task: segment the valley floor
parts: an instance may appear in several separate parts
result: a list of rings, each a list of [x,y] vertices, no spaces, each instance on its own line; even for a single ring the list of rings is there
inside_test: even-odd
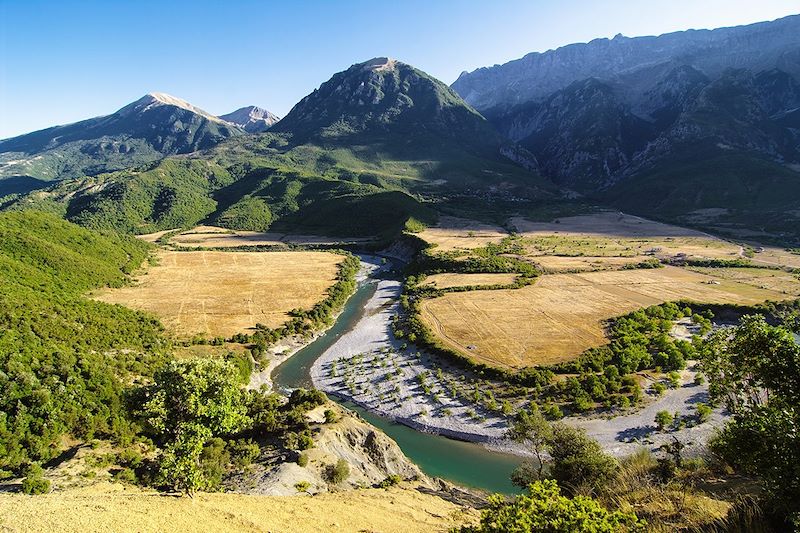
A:
[[[322,390],[354,402],[370,411],[419,430],[483,444],[490,448],[526,456],[526,451],[517,444],[503,438],[509,426],[505,416],[487,410],[449,392],[450,375],[437,376],[436,370],[443,362],[415,349],[405,348],[402,341],[395,338],[392,332],[392,317],[400,312],[399,306],[400,282],[392,280],[380,280],[375,293],[366,305],[363,315],[354,328],[340,337],[312,366],[311,375],[314,385]],[[664,409],[691,420],[698,402],[708,402],[708,386],[694,384],[695,371],[691,367],[681,373],[680,386],[657,397],[647,394],[644,406],[616,416],[571,417],[564,420],[567,424],[582,427],[610,453],[617,456],[627,455],[644,446],[652,450],[677,438],[689,446],[689,451],[701,449],[713,431],[722,424],[724,417],[718,409],[707,422],[670,432],[658,432],[654,422],[655,413]]]

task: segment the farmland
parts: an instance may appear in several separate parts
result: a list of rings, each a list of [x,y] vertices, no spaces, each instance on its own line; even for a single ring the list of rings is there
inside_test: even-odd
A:
[[[418,235],[434,246],[427,252],[433,255],[448,253],[458,261],[497,254],[534,264],[542,274],[534,284],[523,288],[449,293],[422,301],[419,310],[423,322],[450,348],[480,363],[508,369],[556,363],[572,359],[587,349],[608,343],[603,324],[609,319],[648,306],[682,299],[705,303],[752,305],[769,300],[785,300],[800,297],[800,278],[790,270],[800,264],[800,256],[783,249],[741,245],[699,231],[656,222],[617,212],[607,211],[555,219],[549,222],[536,222],[513,216],[506,225],[514,229],[513,235],[498,227],[443,216],[438,227],[427,229]],[[444,272],[425,277],[425,285],[441,288],[498,284],[514,274],[464,273]],[[714,267],[685,265],[708,264]]]
[[[425,284],[441,289],[456,287],[471,286],[500,285],[507,285],[515,282],[517,275],[512,273],[489,273],[467,274],[445,273],[432,275],[425,278]]]
[[[733,280],[740,283],[782,293],[788,296],[800,296],[800,277],[796,274],[780,270],[760,268],[722,268],[692,267],[691,270],[724,280]]]
[[[427,228],[418,234],[420,238],[435,246],[437,252],[473,249],[485,246],[490,243],[499,243],[508,233],[502,228],[465,219],[447,216],[442,216],[435,227]]]
[[[331,245],[361,243],[369,241],[371,239],[359,238],[346,238],[342,239],[317,236],[294,235],[272,232],[262,232],[239,230],[234,230],[213,226],[198,226],[189,230],[180,232],[168,238],[168,243],[177,247],[192,248],[234,248],[250,246],[265,246],[284,247],[288,245]],[[161,231],[159,232],[140,236],[143,240],[154,242],[170,231]]]
[[[285,322],[292,309],[308,309],[325,297],[326,290],[335,282],[337,267],[343,257],[332,253],[311,251],[295,252],[242,252],[202,251],[184,252],[161,250],[158,255],[158,265],[150,267],[132,286],[98,292],[93,297],[104,302],[120,304],[157,315],[169,329],[180,336],[204,335],[209,336],[228,336],[249,330],[259,323],[274,328]]]
[[[693,230],[651,221],[615,212],[603,212],[594,214],[567,217],[548,223],[535,223],[519,218],[512,219],[511,224],[522,237],[527,255],[537,261],[539,256],[551,256],[573,258],[594,257],[597,263],[619,264],[619,259],[606,260],[601,258],[620,258],[641,259],[647,257],[662,259],[684,258],[735,259],[741,257],[741,247],[718,238]]]

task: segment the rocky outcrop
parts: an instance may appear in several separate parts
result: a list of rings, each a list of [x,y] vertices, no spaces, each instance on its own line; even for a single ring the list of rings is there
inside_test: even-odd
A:
[[[309,417],[314,420],[313,429],[314,447],[302,453],[309,459],[306,466],[297,465],[296,456],[274,455],[259,463],[249,472],[238,476],[229,483],[229,488],[241,492],[271,495],[298,495],[297,483],[308,483],[308,492],[312,494],[334,490],[342,490],[375,485],[394,474],[405,480],[412,480],[421,487],[439,488],[441,484],[424,475],[417,466],[407,459],[397,444],[383,433],[352,413],[333,404],[329,404],[309,413]],[[331,484],[327,470],[341,459],[346,460],[351,473],[343,483]],[[321,411],[325,409],[334,409],[341,417],[337,422],[325,423]]]

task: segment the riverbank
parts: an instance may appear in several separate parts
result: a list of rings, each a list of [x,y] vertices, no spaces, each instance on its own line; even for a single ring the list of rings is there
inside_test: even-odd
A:
[[[392,318],[400,312],[398,300],[402,284],[395,280],[379,280],[374,294],[366,304],[361,318],[351,330],[344,334],[314,362],[311,368],[311,378],[315,387],[361,406],[374,413],[424,432],[435,433],[452,438],[482,443],[493,449],[524,454],[524,450],[503,438],[508,426],[506,419],[451,394],[442,377],[437,375],[435,362],[427,355],[408,346],[392,335]]]
[[[286,361],[328,333],[335,325],[344,311],[346,305],[334,315],[331,326],[316,332],[309,337],[296,336],[282,340],[267,349],[266,354],[269,364],[257,372],[252,372],[247,389],[259,389],[270,391],[274,388],[272,376],[276,369]],[[355,277],[357,285],[356,293],[360,290],[370,277],[383,267],[381,258],[369,255],[359,255],[361,266]],[[353,294],[348,298],[353,298]]]
[[[454,377],[440,371],[441,362],[395,338],[392,331],[393,317],[401,311],[398,301],[402,286],[398,280],[378,280],[375,292],[364,305],[362,315],[349,331],[345,332],[312,363],[310,371],[313,386],[355,404],[370,412],[420,431],[482,444],[490,449],[526,456],[528,452],[524,448],[504,438],[510,421],[502,414],[484,409],[453,389]],[[564,419],[565,424],[583,428],[610,453],[617,456],[624,456],[644,447],[654,450],[676,438],[687,444],[687,453],[699,453],[716,428],[724,422],[722,410],[715,410],[707,421],[700,423],[696,414],[696,404],[708,402],[708,386],[695,384],[695,370],[690,368],[681,373],[679,387],[667,390],[663,395],[645,394],[646,404],[630,412],[613,416],[571,417]],[[654,423],[655,414],[664,409],[689,422],[685,427],[669,432],[659,431]]]

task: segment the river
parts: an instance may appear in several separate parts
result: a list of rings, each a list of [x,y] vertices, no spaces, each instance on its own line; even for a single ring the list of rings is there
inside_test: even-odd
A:
[[[444,479],[459,485],[507,494],[519,493],[519,489],[510,483],[510,475],[523,459],[513,455],[491,451],[478,444],[454,440],[433,434],[421,432],[373,414],[358,406],[331,396],[335,401],[355,412],[395,440],[407,457],[420,467],[425,474]],[[319,337],[278,366],[272,371],[272,379],[278,389],[285,390],[301,387],[311,387],[310,369],[315,361],[340,337],[352,329],[363,316],[363,309],[375,292],[376,286],[373,280],[366,280],[349,299],[332,327]]]

